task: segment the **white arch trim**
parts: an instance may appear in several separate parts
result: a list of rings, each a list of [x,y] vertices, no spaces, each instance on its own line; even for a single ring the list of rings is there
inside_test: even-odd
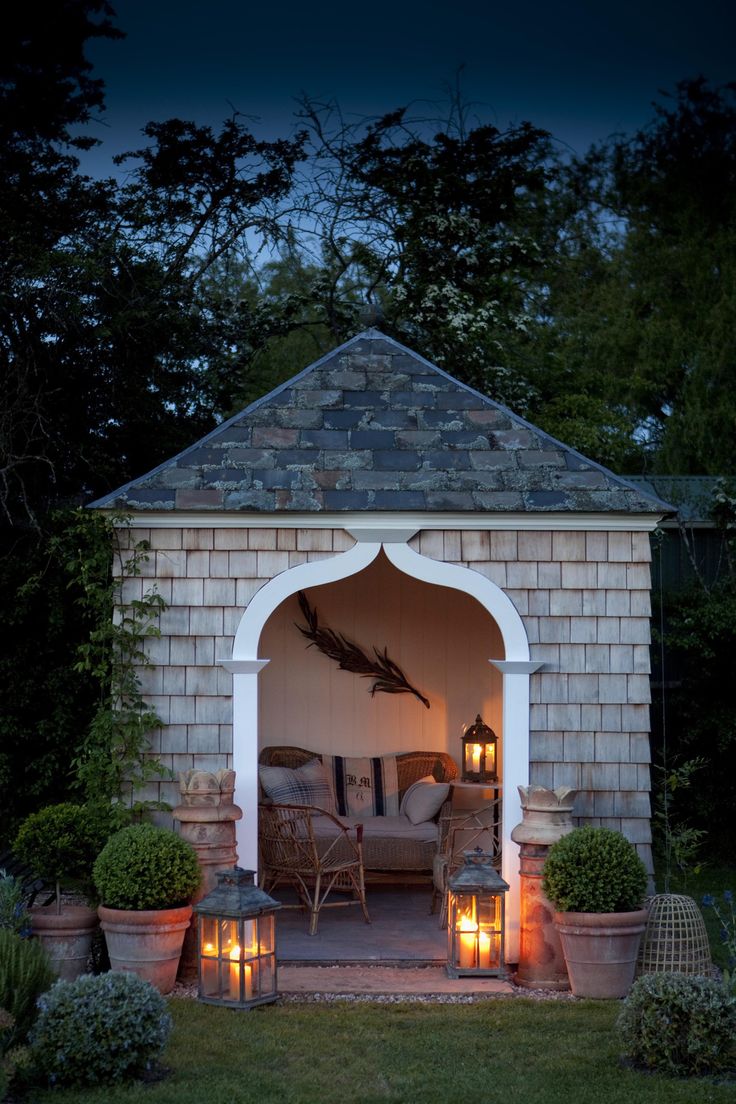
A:
[[[422,556],[403,542],[362,540],[343,554],[295,566],[269,580],[254,596],[244,612],[234,640],[232,660],[223,665],[233,673],[233,767],[236,773],[236,802],[244,812],[237,828],[239,862],[244,866],[257,869],[258,733],[258,674],[269,660],[258,658],[259,639],[267,620],[283,601],[300,590],[336,581],[363,571],[382,551],[399,571],[427,583],[461,591],[475,598],[487,611],[498,627],[504,644],[505,657],[490,660],[503,674],[503,863],[502,874],[510,887],[507,899],[507,958],[514,962],[518,953],[519,923],[519,893],[518,848],[509,835],[522,816],[517,786],[529,784],[529,675],[540,665],[529,661],[529,645],[521,618],[508,596],[490,580],[471,569]]]

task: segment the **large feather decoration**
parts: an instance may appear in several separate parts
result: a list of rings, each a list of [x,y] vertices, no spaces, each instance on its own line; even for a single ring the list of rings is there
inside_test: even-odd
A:
[[[374,658],[369,657],[358,645],[350,641],[342,634],[320,624],[316,609],[311,608],[304,592],[299,590],[297,598],[307,626],[295,625],[310,642],[307,647],[315,646],[324,654],[338,663],[340,669],[374,680],[370,690],[372,696],[378,691],[388,693],[411,693],[429,709],[430,701],[409,683],[401,668],[387,656],[387,647],[381,651],[373,646]]]

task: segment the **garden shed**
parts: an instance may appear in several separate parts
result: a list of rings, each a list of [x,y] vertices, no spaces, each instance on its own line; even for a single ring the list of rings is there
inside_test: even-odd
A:
[[[458,762],[463,728],[479,714],[498,736],[499,776],[503,794],[503,875],[511,887],[508,897],[509,958],[513,956],[518,925],[518,851],[509,834],[522,817],[517,787],[528,783],[579,790],[573,811],[578,822],[619,828],[638,848],[651,870],[649,742],[650,532],[670,507],[566,446],[373,328],[331,352],[164,464],[93,504],[96,508],[130,515],[129,541],[147,539],[152,550],[140,577],[125,580],[124,601],[131,601],[154,583],[168,606],[160,618],[161,636],[149,641],[151,666],[140,671],[143,690],[162,721],[152,748],[172,770],[235,768],[237,804],[244,810],[237,840],[241,866],[257,864],[258,749],[292,744],[318,753],[373,757],[423,749],[447,752]],[[412,693],[369,693],[370,684],[305,644],[300,591],[324,623],[372,655],[375,647],[396,662],[430,707]],[[147,794],[177,803],[177,784],[162,781]]]

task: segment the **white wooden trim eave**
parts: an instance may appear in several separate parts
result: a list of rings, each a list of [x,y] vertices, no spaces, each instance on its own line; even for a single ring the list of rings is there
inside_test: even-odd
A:
[[[531,531],[635,531],[652,532],[661,522],[665,514],[536,512],[479,513],[379,512],[318,512],[266,514],[262,513],[182,511],[133,511],[119,525],[139,528],[286,529],[329,529],[386,531],[455,530],[492,531],[508,530]],[[105,514],[111,515],[113,511],[103,510]]]

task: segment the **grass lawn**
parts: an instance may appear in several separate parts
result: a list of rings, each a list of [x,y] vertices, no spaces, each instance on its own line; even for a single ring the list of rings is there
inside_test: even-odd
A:
[[[618,1011],[618,1002],[538,1002],[522,999],[483,1001],[471,1005],[347,1003],[274,1005],[244,1014],[179,999],[169,1002],[176,1025],[163,1062],[172,1071],[166,1079],[154,1084],[34,1093],[32,1103],[59,1104],[250,1104],[377,1104],[384,1101],[405,1104],[571,1104],[634,1104],[736,1102],[736,1083],[714,1079],[679,1080],[635,1072],[621,1067],[613,1027]]]

